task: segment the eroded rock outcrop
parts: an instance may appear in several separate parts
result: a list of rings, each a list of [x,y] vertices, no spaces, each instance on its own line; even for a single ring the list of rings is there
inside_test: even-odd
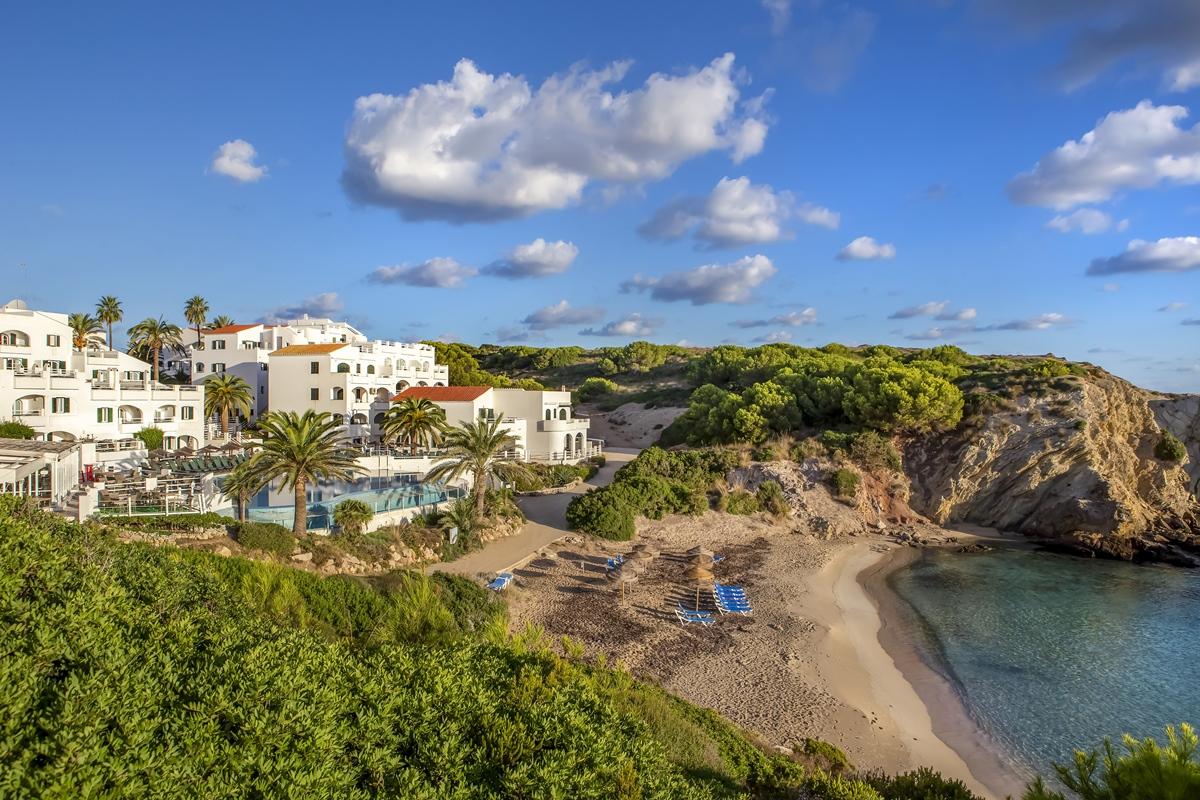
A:
[[[1197,464],[1200,460],[1200,398],[1156,395],[1109,375],[1091,378],[1070,391],[1013,400],[1011,407],[990,414],[951,433],[915,440],[906,447],[905,468],[912,484],[911,505],[938,523],[964,522],[1024,533],[1072,551],[1132,560],[1156,560],[1200,565],[1200,505],[1195,494]],[[1166,428],[1186,443],[1190,457],[1181,464],[1156,459],[1155,448]]]

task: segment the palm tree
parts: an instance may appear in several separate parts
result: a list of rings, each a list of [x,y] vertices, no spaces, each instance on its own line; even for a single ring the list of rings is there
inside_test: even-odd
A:
[[[221,486],[221,493],[237,503],[239,521],[245,521],[247,514],[246,507],[250,499],[260,491],[264,485],[250,467],[251,461],[245,461],[234,468],[226,477]]]
[[[372,506],[361,500],[350,499],[343,501],[336,506],[333,513],[333,521],[345,534],[353,536],[362,533],[375,514],[375,510]]]
[[[227,435],[230,414],[240,413],[247,417],[251,414],[253,395],[246,381],[235,375],[224,373],[210,377],[204,381],[205,396],[204,401],[206,418],[215,415],[220,415],[222,437]]]
[[[178,350],[182,348],[182,332],[179,326],[167,322],[161,317],[157,319],[150,317],[134,325],[129,331],[131,350],[136,349],[150,354],[155,384],[159,379],[160,352],[165,349]]]
[[[77,351],[82,351],[99,342],[102,337],[102,327],[99,321],[90,315],[81,313],[73,313],[68,315],[68,324],[72,331],[72,345]]]
[[[194,326],[197,336],[196,349],[201,349],[203,345],[201,337],[201,328],[205,323],[210,309],[208,303],[202,296],[197,295],[188,299],[185,304],[184,316],[187,321]]]
[[[445,411],[427,398],[406,398],[390,408],[380,423],[382,437],[385,442],[393,439],[399,442],[407,442],[414,456],[419,446],[432,447],[438,443],[446,429]]]
[[[497,479],[510,482],[533,477],[531,471],[511,454],[517,446],[516,439],[506,430],[501,427],[503,423],[502,415],[497,414],[495,418],[464,423],[447,431],[442,442],[447,452],[444,458],[427,473],[426,479],[432,481],[457,479],[468,473],[472,476],[476,519],[483,519],[488,484]]]
[[[110,351],[114,349],[113,336],[113,325],[123,320],[123,311],[120,300],[114,296],[102,296],[96,305],[96,316],[99,322],[107,326],[108,340],[107,344]]]
[[[248,463],[248,471],[264,486],[278,479],[282,490],[291,489],[294,494],[293,534],[298,537],[305,534],[307,513],[306,490],[308,485],[321,479],[350,480],[365,471],[356,461],[357,452],[346,447],[341,433],[342,427],[329,413],[308,410],[300,414],[293,412],[271,412],[260,418],[258,427],[265,437],[262,448]]]
[[[235,324],[234,320],[230,316],[222,314],[211,320],[209,324],[211,328],[215,329],[229,326]]]

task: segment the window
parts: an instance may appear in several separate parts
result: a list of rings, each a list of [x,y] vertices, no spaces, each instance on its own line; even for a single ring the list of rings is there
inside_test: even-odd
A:
[[[211,349],[216,350],[222,350],[226,349],[226,341],[223,339],[214,339],[211,344],[212,344]]]
[[[315,401],[319,400],[319,388],[310,388],[310,400]]]
[[[28,361],[24,358],[5,358],[3,361],[3,369],[18,371],[23,371],[27,369]]]
[[[61,340],[59,335],[52,334],[48,334],[46,338],[46,345],[54,347],[60,346],[60,342]]]
[[[28,336],[21,332],[17,331],[7,331],[0,334],[0,346],[6,346],[29,347],[29,342]]]
[[[268,364],[266,363],[260,363],[259,368],[260,366],[260,371],[267,371],[268,369]]]
[[[195,373],[203,373],[205,370],[205,364],[202,362],[195,362]]]
[[[350,373],[350,365],[347,363],[340,363],[337,367],[337,371],[339,374],[346,373]]]
[[[310,374],[319,374],[320,369],[320,365],[318,361],[310,362]]]
[[[195,407],[191,406],[182,406],[180,410],[180,418],[183,420],[194,420],[195,416]]]
[[[99,407],[97,410],[97,423],[109,423],[113,422],[114,416],[114,409],[111,407]]]
[[[362,366],[360,362],[355,365],[355,370],[356,374],[361,374],[362,370]]]
[[[331,399],[337,401],[344,400],[344,389],[341,387],[334,387],[331,394]]]
[[[546,409],[545,412],[545,420],[551,420],[553,416],[553,413],[551,409]]]
[[[55,397],[51,399],[51,413],[70,413],[70,399],[66,397]]]
[[[213,373],[223,373],[226,369],[226,365],[223,363],[213,363],[211,368]]]
[[[564,408],[559,408],[559,420],[567,420],[567,410]]]
[[[375,367],[372,363],[367,366],[367,374],[375,374]]]
[[[259,389],[259,394],[264,396],[265,392],[265,386],[260,386]]]

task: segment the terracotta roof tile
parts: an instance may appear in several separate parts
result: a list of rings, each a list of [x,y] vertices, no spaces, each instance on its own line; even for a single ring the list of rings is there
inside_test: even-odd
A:
[[[458,402],[473,401],[489,391],[493,387],[483,386],[448,386],[444,387],[428,386],[424,387],[417,386],[407,388],[392,398],[393,402],[411,398],[421,398],[428,399],[434,402]]]
[[[272,352],[270,357],[285,356],[304,356],[329,354],[341,349],[349,346],[349,343],[325,343],[323,344],[304,344],[288,346]]]

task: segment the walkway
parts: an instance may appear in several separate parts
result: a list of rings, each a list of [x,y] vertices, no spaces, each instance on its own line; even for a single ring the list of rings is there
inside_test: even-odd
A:
[[[487,543],[483,548],[451,562],[434,564],[427,568],[427,572],[446,571],[473,577],[479,574],[491,574],[502,571],[510,571],[527,560],[543,547],[569,534],[565,517],[567,505],[575,496],[610,483],[617,469],[635,457],[639,451],[630,449],[606,449],[606,463],[588,483],[580,484],[563,493],[519,498],[518,503],[529,520],[518,534]]]

